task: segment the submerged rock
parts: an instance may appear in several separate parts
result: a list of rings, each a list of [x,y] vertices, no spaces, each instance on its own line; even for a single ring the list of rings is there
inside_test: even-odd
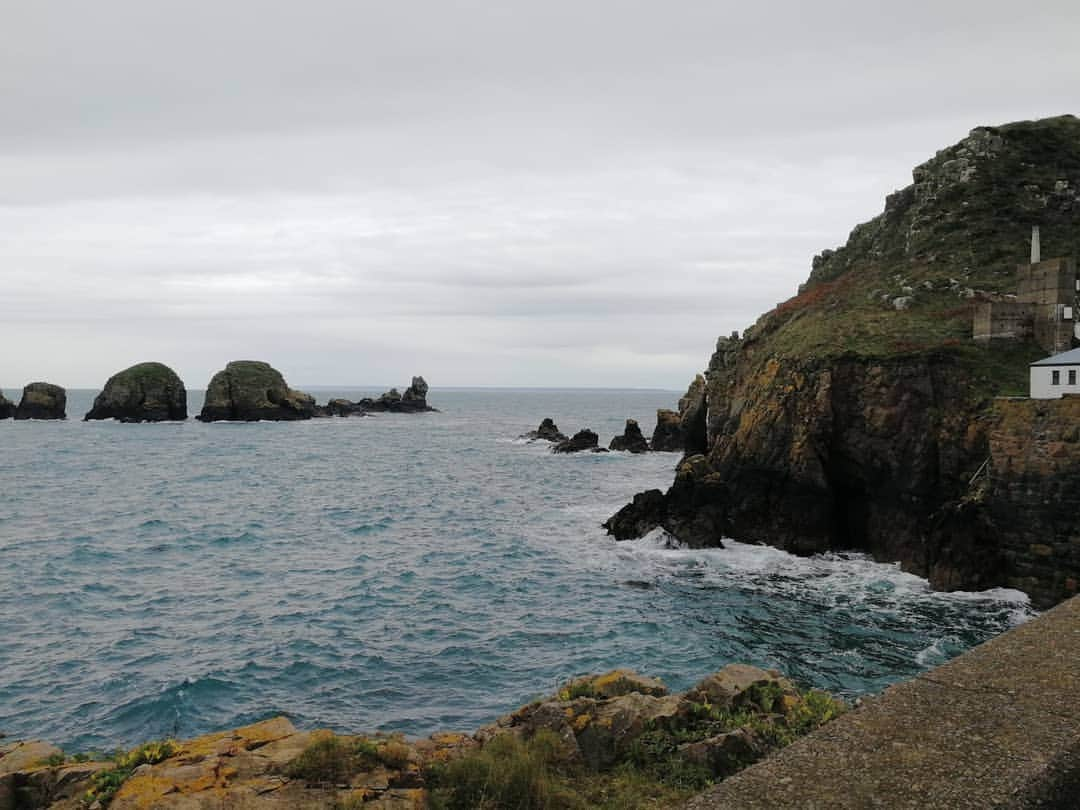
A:
[[[536,430],[531,431],[519,437],[531,440],[543,440],[551,442],[566,442],[568,437],[560,431],[555,423],[550,417],[545,417]]]
[[[233,361],[223,370],[214,375],[207,389],[204,405],[198,419],[205,422],[220,421],[281,421],[311,419],[315,411],[315,401],[309,394],[289,388],[281,374],[264,361]]]
[[[14,418],[18,420],[31,419],[54,420],[61,420],[66,419],[66,392],[64,388],[56,385],[44,382],[33,382],[24,387],[22,398],[14,414]]]
[[[557,453],[572,453],[598,449],[598,435],[594,432],[588,429],[583,429],[577,433],[571,438],[560,442],[552,448],[552,452]]]
[[[649,445],[642,433],[637,421],[632,419],[626,419],[623,435],[612,438],[609,448],[614,451],[624,451],[637,454],[649,451]]]
[[[15,408],[14,404],[5,398],[2,392],[0,392],[0,420],[11,418],[14,414]]]
[[[92,420],[113,418],[123,422],[186,420],[188,416],[187,409],[187,393],[182,381],[174,371],[166,365],[154,361],[135,365],[110,377],[101,393],[96,397],[92,409],[85,415],[84,420]]]
[[[658,409],[656,426],[652,435],[651,444],[651,450],[661,452],[681,452],[684,447],[681,425],[681,419],[678,412],[668,409]]]

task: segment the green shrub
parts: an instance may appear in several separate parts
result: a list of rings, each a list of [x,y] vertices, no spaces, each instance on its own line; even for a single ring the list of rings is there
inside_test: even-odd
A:
[[[326,736],[318,739],[308,745],[300,755],[286,766],[285,773],[290,778],[301,779],[313,783],[340,784],[348,781],[358,770],[357,753],[356,748],[346,744],[336,736]]]
[[[558,757],[561,742],[553,732],[543,730],[525,742],[510,734],[499,735],[478,751],[431,769],[427,775],[431,787],[431,807],[436,810],[572,810],[585,807],[584,803],[569,790],[557,771]]]
[[[172,756],[178,749],[172,741],[159,741],[144,744],[126,752],[119,750],[113,755],[114,767],[99,772],[93,775],[90,788],[86,795],[87,804],[100,803],[102,807],[108,807],[116,793],[137,767],[146,764],[156,764]]]

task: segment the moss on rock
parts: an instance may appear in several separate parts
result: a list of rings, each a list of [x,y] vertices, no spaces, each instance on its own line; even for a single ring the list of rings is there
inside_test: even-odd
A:
[[[92,420],[113,418],[125,422],[185,420],[187,416],[187,393],[182,381],[176,373],[166,365],[155,362],[145,362],[130,367],[110,377],[101,392],[95,399],[92,409],[85,415],[84,420]]]
[[[205,422],[218,421],[281,421],[311,419],[315,412],[315,401],[311,395],[289,388],[280,372],[263,361],[233,361],[213,377],[207,389],[204,405],[198,419]]]

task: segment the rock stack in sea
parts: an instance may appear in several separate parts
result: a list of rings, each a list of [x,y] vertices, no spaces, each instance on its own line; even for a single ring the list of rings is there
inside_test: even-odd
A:
[[[376,398],[364,398],[356,402],[341,398],[332,399],[324,406],[317,406],[315,416],[346,416],[385,412],[402,413],[434,412],[436,409],[428,405],[426,398],[429,386],[422,376],[415,376],[404,394],[393,388]]]
[[[684,447],[681,426],[681,420],[678,412],[668,409],[658,409],[656,426],[652,435],[651,443],[651,449],[660,452],[680,452]]]
[[[181,379],[171,368],[155,361],[135,365],[110,377],[101,393],[96,397],[92,409],[85,415],[84,420],[115,419],[122,422],[155,422],[187,419],[187,392]]]
[[[560,431],[555,423],[550,417],[546,417],[541,422],[537,429],[526,433],[519,437],[531,441],[539,440],[558,443],[566,441],[568,437]]]
[[[207,389],[204,405],[198,419],[205,422],[220,421],[283,421],[311,419],[315,412],[315,400],[309,394],[289,388],[280,372],[263,361],[233,361],[213,377]]]
[[[14,404],[5,397],[0,390],[0,420],[11,418],[13,416],[15,408]]]
[[[637,454],[648,452],[650,446],[642,433],[637,421],[633,419],[627,419],[625,425],[623,434],[613,438],[609,446],[610,450],[617,451],[624,451]]]
[[[18,420],[32,419],[53,420],[61,420],[66,419],[66,392],[64,388],[57,385],[45,382],[34,382],[25,386],[20,402],[14,413],[14,418]]]
[[[574,436],[558,443],[552,449],[552,453],[572,453],[586,451],[600,452],[598,434],[587,428],[577,432]]]

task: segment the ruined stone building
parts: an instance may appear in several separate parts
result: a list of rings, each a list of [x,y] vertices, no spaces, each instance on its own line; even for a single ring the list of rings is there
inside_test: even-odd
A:
[[[1075,259],[1062,257],[1042,260],[1038,227],[1032,233],[1031,262],[1017,267],[1017,293],[1002,300],[987,301],[977,305],[974,316],[973,337],[977,342],[988,343],[992,340],[1007,339],[1015,340],[1032,339],[1048,352],[1057,353],[1069,350],[1080,337],[1077,306],[1080,287],[1077,276]]]

